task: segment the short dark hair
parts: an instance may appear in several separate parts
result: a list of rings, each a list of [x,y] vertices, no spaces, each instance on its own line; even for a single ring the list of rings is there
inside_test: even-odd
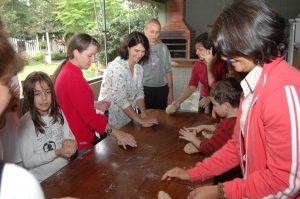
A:
[[[286,48],[285,39],[285,20],[275,12],[266,6],[262,0],[244,0],[242,1],[235,1],[227,8],[223,11],[217,19],[210,33],[210,37],[214,43],[218,54],[227,57],[244,57],[253,59],[255,64],[269,63],[277,57],[283,55]]]
[[[213,42],[209,39],[208,32],[203,32],[205,33],[202,33],[196,37],[195,41],[196,45],[197,43],[201,43],[202,44],[204,48],[209,49],[214,48]]]
[[[126,36],[123,42],[120,47],[119,46],[118,53],[119,55],[122,59],[127,60],[129,55],[128,50],[128,48],[130,48],[139,44],[141,44],[144,46],[145,50],[145,54],[139,62],[139,63],[143,63],[144,62],[148,59],[149,55],[149,42],[146,36],[142,33],[136,31],[131,33],[127,36]]]
[[[216,83],[216,85],[211,89],[210,93],[211,97],[212,97],[220,104],[227,102],[233,107],[236,108],[239,106],[241,93],[242,93],[242,89],[239,82],[236,79],[232,78],[227,78],[224,80],[222,80]]]

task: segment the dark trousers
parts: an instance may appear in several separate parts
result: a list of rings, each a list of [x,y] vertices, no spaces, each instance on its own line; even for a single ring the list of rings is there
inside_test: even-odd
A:
[[[167,85],[166,85],[162,87],[150,87],[144,86],[145,104],[146,109],[164,109],[167,107],[167,103],[169,90]]]

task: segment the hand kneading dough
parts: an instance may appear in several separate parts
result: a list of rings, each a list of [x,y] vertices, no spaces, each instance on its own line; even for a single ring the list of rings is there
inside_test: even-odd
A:
[[[163,191],[160,191],[158,194],[158,199],[172,199],[169,194]]]
[[[196,153],[200,151],[191,143],[187,143],[184,148],[184,151],[188,154]]]
[[[166,111],[167,114],[172,114],[176,112],[176,107],[172,104],[171,104],[167,106]]]

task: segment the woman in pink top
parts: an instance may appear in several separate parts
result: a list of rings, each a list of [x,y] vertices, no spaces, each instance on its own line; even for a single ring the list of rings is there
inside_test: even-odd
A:
[[[242,1],[234,1],[231,6],[224,10],[214,24],[210,36],[222,58],[231,62],[235,70],[239,72],[248,72],[247,76],[242,80],[241,84],[243,91],[235,128],[233,138],[212,156],[199,163],[193,168],[189,170],[178,168],[171,169],[164,174],[162,179],[177,178],[194,181],[198,180],[203,181],[214,176],[219,175],[240,164],[243,175],[242,179],[238,178],[217,185],[200,187],[192,191],[189,195],[188,199],[199,198],[300,198],[300,152],[299,148],[300,136],[300,72],[285,61],[283,56],[286,48],[284,30],[284,19],[267,7],[263,1],[253,0],[244,0]]]

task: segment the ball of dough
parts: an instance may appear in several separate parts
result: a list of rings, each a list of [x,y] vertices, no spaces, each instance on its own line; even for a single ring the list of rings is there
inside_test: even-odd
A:
[[[151,127],[155,124],[151,123],[146,123],[141,125],[144,127]]]
[[[163,191],[160,191],[158,194],[158,199],[172,199],[169,194]]]
[[[189,154],[198,153],[199,151],[197,147],[191,143],[187,143],[184,148],[185,153]]]
[[[166,111],[167,114],[172,114],[176,112],[176,108],[175,105],[171,104],[167,106]]]

